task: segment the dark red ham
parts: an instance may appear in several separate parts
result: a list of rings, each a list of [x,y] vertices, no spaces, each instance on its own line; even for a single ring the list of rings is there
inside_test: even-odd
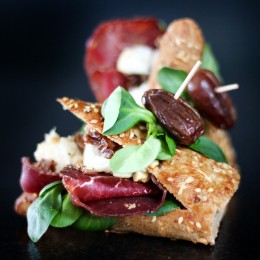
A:
[[[143,213],[149,213],[157,210],[164,202],[166,191],[161,189],[155,184],[152,181],[148,183],[142,183],[134,182],[130,179],[125,179],[106,174],[98,173],[85,174],[79,169],[71,167],[67,167],[60,172],[63,177],[63,183],[70,195],[72,202],[77,206],[83,207],[95,215],[108,216],[118,216],[131,215]]]
[[[58,180],[61,180],[61,177],[55,171],[55,163],[52,161],[47,161],[43,160],[37,163],[31,163],[29,158],[23,156],[22,161],[22,171],[20,179],[20,184],[23,190],[24,191],[30,193],[39,193],[42,188],[48,184]]]
[[[127,80],[126,76],[116,70],[116,63],[120,53],[126,47],[139,44],[146,45],[155,49],[156,40],[163,34],[164,30],[161,29],[157,20],[153,18],[133,18],[135,19],[116,20],[105,22],[98,27],[88,41],[86,45],[85,64],[84,64],[86,73],[89,79],[90,85],[98,102],[103,102],[110,94],[114,89],[120,85],[124,87],[127,85]]]

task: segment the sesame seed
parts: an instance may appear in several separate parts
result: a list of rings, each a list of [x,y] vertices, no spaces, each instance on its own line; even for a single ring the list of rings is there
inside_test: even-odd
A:
[[[178,224],[181,224],[183,221],[183,217],[182,216],[178,218]]]
[[[200,188],[196,188],[195,191],[195,192],[200,193],[201,191],[201,189]]]
[[[95,108],[95,105],[93,104],[91,104],[91,108]]]
[[[132,140],[135,136],[136,135],[132,132],[130,132],[129,136]]]
[[[166,181],[172,182],[174,179],[170,177],[166,179],[168,180]]]
[[[122,133],[118,136],[120,137],[124,137],[125,135],[126,134]]]
[[[85,112],[89,113],[91,110],[90,106],[85,106],[84,112]]]
[[[196,222],[196,226],[199,230],[201,228],[201,224],[198,222]]]
[[[201,199],[201,200],[205,202],[206,200],[207,202],[207,197],[206,196],[202,196]]]
[[[185,184],[186,183],[183,183],[180,188],[178,192],[178,195],[182,195],[184,189],[185,190],[187,188]]]
[[[96,108],[94,108],[94,113],[98,113],[100,111]]]
[[[154,216],[153,215],[152,220],[151,222],[155,222],[157,218],[158,217]]]
[[[94,119],[89,122],[94,124],[98,122],[98,120]]]
[[[68,105],[69,110],[70,109],[75,106],[73,105],[75,104],[70,103]]]
[[[75,103],[74,106],[76,108],[78,108],[78,103]]]
[[[212,187],[207,190],[209,193],[210,193],[214,191],[214,189]]]
[[[142,141],[139,139],[137,141],[138,144],[141,144]]]
[[[194,225],[194,222],[193,221],[189,221],[190,224],[193,225]]]
[[[185,183],[190,183],[194,181],[194,178],[191,176],[189,176],[185,181]]]

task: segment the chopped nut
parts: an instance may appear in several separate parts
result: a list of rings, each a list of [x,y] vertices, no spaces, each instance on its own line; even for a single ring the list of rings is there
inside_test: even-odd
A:
[[[135,172],[133,175],[133,181],[136,182],[141,182],[145,183],[149,181],[150,177],[150,174],[146,171],[137,171],[139,172]]]
[[[201,224],[198,222],[196,222],[196,227],[199,229],[201,229]]]
[[[181,224],[183,221],[183,217],[182,216],[178,218],[178,224]]]

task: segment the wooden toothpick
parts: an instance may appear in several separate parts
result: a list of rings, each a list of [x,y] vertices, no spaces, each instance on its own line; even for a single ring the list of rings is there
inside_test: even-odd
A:
[[[215,92],[220,93],[226,92],[232,90],[238,89],[239,87],[239,85],[237,84],[230,84],[228,85],[220,86],[215,88]]]
[[[174,97],[177,100],[181,95],[184,90],[188,84],[199,68],[201,64],[201,62],[202,61],[198,60],[189,73],[177,91]]]

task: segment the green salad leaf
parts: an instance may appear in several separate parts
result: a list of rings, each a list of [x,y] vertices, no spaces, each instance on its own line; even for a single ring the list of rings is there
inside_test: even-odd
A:
[[[187,146],[190,148],[204,155],[209,158],[214,160],[218,162],[223,162],[228,163],[226,158],[221,148],[212,141],[206,137],[205,136],[201,136],[196,140],[194,144]]]
[[[103,231],[110,228],[115,224],[116,220],[116,218],[108,217],[97,216],[92,214],[89,212],[85,211],[79,218],[72,226],[80,230],[87,231]]]
[[[83,214],[84,210],[83,208],[77,207],[71,202],[70,197],[68,193],[66,193],[63,199],[62,206],[62,207],[58,213],[52,220],[50,224],[51,226],[61,228],[66,227],[71,225]]]
[[[163,89],[172,93],[175,94],[187,76],[187,73],[181,70],[174,69],[169,67],[164,67],[160,69],[157,76],[158,78],[158,80],[162,88]],[[184,90],[181,95],[181,97],[185,99],[189,99],[188,94],[186,90]]]
[[[131,173],[142,170],[149,166],[157,157],[161,149],[161,145],[160,141],[151,135],[145,142],[143,145],[129,146],[123,148],[117,151],[110,160],[110,164],[111,170],[117,174]]]
[[[152,127],[156,120],[153,114],[148,110],[143,108],[137,104],[131,94],[127,92],[124,88],[118,86],[113,92],[107,99],[102,107],[102,115],[104,118],[104,125],[103,134],[108,135],[112,135],[119,134],[128,130],[138,123],[143,122],[148,123]]]
[[[101,111],[102,115],[106,120],[104,122],[104,126],[103,131],[104,133],[114,125],[117,120],[120,110],[121,100],[122,90],[119,86],[118,88],[116,88],[106,101],[105,105],[103,106]]]
[[[202,58],[202,63],[201,68],[207,69],[211,71],[216,75],[219,80],[223,79],[222,78],[220,74],[219,64],[218,64],[217,60],[214,55],[211,47],[210,44],[206,43],[204,47]]]
[[[178,202],[170,200],[165,200],[164,204],[156,211],[152,213],[147,214],[145,215],[152,216],[161,216],[174,210],[180,208],[180,206]]]
[[[158,160],[169,160],[174,156],[176,148],[176,144],[173,138],[172,138],[165,132],[164,131],[160,139],[160,135],[157,136],[158,140],[160,140],[161,144],[161,148],[159,153],[157,157]]]
[[[56,182],[46,186],[40,195],[30,206],[27,211],[28,233],[29,236],[33,242],[37,242],[47,230],[53,218],[57,215],[60,210],[62,206],[62,200],[61,191],[64,189],[61,182]]]

